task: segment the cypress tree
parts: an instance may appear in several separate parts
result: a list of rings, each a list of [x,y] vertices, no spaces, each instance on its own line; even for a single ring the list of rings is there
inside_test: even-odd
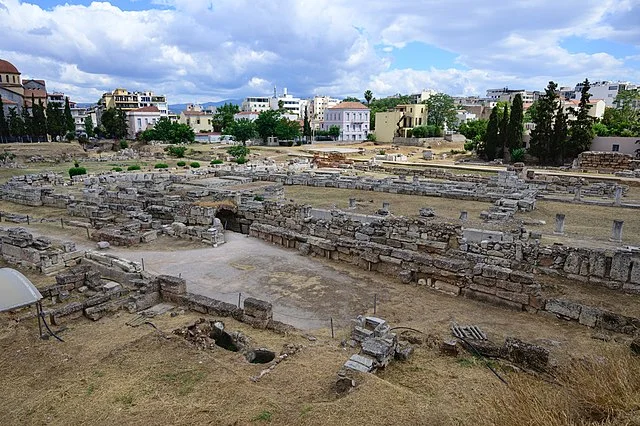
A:
[[[490,162],[496,158],[496,152],[499,141],[499,132],[498,111],[498,107],[494,106],[491,113],[484,140],[485,144],[485,155]]]
[[[70,109],[69,98],[65,96],[64,117],[64,127],[66,132],[74,132],[75,134],[75,123],[72,115]]]
[[[508,135],[509,113],[508,106],[509,105],[505,104],[502,116],[499,127],[499,137],[498,150],[497,157],[501,158],[505,158],[505,150],[508,146]]]
[[[557,161],[557,156],[558,148],[555,144],[556,136],[554,133],[554,119],[557,115],[558,105],[556,89],[558,85],[551,80],[545,90],[545,94],[540,97],[536,104],[536,108],[531,115],[532,121],[536,126],[531,133],[530,150],[533,155],[536,156],[541,164],[547,164]]]
[[[560,104],[557,109],[554,119],[554,124],[552,142],[552,150],[550,153],[550,158],[555,162],[564,163],[567,154],[568,142],[568,132],[567,117],[563,110],[562,104]]]
[[[514,99],[511,108],[511,112],[509,120],[509,125],[507,131],[510,151],[511,150],[523,147],[523,128],[524,122],[523,103],[521,94],[517,94]]]
[[[9,126],[6,119],[4,111],[4,105],[1,94],[0,97],[0,143],[3,143],[8,142],[9,130]]]
[[[588,114],[592,106],[589,102],[591,95],[589,92],[590,86],[588,79],[584,79],[580,100],[577,111],[571,111],[576,115],[576,119],[571,123],[569,149],[568,155],[572,156],[576,156],[582,152],[590,149],[591,144],[595,136],[593,125],[594,119]]]
[[[24,134],[23,136],[28,138],[31,143],[33,140],[33,133],[34,135],[33,126],[33,121],[32,117],[29,113],[28,109],[25,106],[22,110],[22,115],[21,113],[22,120],[24,124]]]

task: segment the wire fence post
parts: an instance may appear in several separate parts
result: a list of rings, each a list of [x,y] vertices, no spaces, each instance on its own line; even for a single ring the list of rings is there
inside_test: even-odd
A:
[[[30,219],[29,215],[26,216],[27,220],[27,224],[30,225]]]
[[[377,310],[377,293],[375,293],[374,296],[374,300],[373,311],[374,315],[376,314]]]
[[[64,229],[64,227],[63,218],[60,218],[60,221],[62,229]]]
[[[142,270],[145,271],[145,269],[144,258],[141,258],[141,262]]]
[[[86,229],[87,237],[89,240],[90,238],[90,234],[88,226],[87,228],[84,229]]]
[[[332,316],[330,319],[331,331],[331,335],[332,339],[335,338],[334,331],[333,320]]]
[[[238,294],[238,305],[237,305],[239,309],[241,306],[241,297],[242,293],[240,291]]]

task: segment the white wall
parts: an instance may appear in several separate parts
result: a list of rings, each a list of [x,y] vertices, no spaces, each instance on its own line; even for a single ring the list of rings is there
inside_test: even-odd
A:
[[[640,137],[595,137],[590,148],[591,151],[608,152],[613,152],[614,145],[618,145],[619,148],[617,152],[634,155],[637,149],[640,149]]]

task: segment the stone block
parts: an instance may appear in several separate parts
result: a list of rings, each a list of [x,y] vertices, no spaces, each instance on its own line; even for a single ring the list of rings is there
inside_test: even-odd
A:
[[[545,371],[549,360],[549,354],[548,350],[540,346],[527,343],[515,338],[507,337],[503,347],[503,354],[507,359],[516,364],[539,371]]]
[[[613,257],[610,274],[611,279],[618,281],[625,282],[629,279],[631,268],[632,259],[630,253],[622,252],[617,252]]]
[[[564,272],[571,274],[580,274],[581,258],[578,253],[572,252],[567,257],[565,261],[564,268]]]
[[[271,319],[273,315],[272,308],[272,304],[263,300],[260,300],[255,298],[249,297],[244,300],[244,310],[245,314],[261,320],[267,320]]]
[[[495,294],[498,297],[511,301],[523,304],[524,305],[529,305],[529,295],[521,293],[513,292],[509,291],[497,290]]]
[[[474,276],[473,278],[473,282],[480,285],[488,287],[493,287],[497,285],[497,279],[493,278],[489,278],[482,276]]]
[[[514,282],[502,280],[496,280],[496,287],[511,292],[521,293],[523,288],[522,284],[518,283],[519,282]]]
[[[510,269],[492,265],[485,265],[483,269],[482,276],[489,278],[495,278],[503,280],[508,280],[512,270]]]
[[[579,323],[586,326],[591,327],[596,327],[599,322],[601,315],[601,310],[592,306],[582,305],[582,306],[579,318]]]
[[[182,278],[173,276],[165,275],[161,275],[157,277],[160,287],[162,293],[186,294],[186,280]]]
[[[579,304],[568,300],[558,299],[547,299],[545,306],[545,310],[565,318],[576,320],[578,320],[580,316],[582,306]]]
[[[457,296],[460,292],[460,287],[454,284],[448,283],[444,281],[439,280],[435,280],[433,287],[435,289],[442,292],[453,295]]]
[[[494,295],[481,292],[475,291],[469,288],[467,288],[460,290],[463,297],[499,306],[518,311],[523,311],[523,305],[519,303],[500,298]]]

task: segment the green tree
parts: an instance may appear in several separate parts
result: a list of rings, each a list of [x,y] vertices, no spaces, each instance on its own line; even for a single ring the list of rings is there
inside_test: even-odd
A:
[[[246,145],[246,141],[254,137],[256,133],[256,127],[254,123],[250,120],[244,118],[234,122],[229,128],[228,133],[232,135],[236,141],[242,142],[242,145]]]
[[[370,105],[370,103],[373,98],[373,94],[371,90],[366,90],[364,93],[364,99],[366,100],[368,108]]]
[[[1,94],[0,97],[0,143],[4,143],[8,141],[9,133],[9,126],[7,121],[5,117],[4,105]]]
[[[284,101],[282,100],[278,100],[277,104],[278,106],[278,110],[282,112],[284,112]]]
[[[22,119],[21,115],[17,114],[17,108],[13,107],[9,109],[8,124],[8,132],[13,136],[14,140],[20,140],[22,143],[25,133],[24,122]]]
[[[557,138],[554,129],[555,124],[562,125],[554,122],[559,108],[559,104],[557,92],[557,84],[551,81],[545,90],[545,94],[540,96],[536,104],[535,109],[531,115],[531,120],[535,127],[531,132],[530,149],[531,154],[537,157],[541,164],[551,164],[556,162],[561,147],[555,145]]]
[[[195,141],[195,134],[189,125],[170,121],[167,117],[161,117],[153,128],[144,131],[138,136],[143,140],[147,142],[154,140],[166,142],[174,144],[191,143]]]
[[[500,119],[499,130],[498,149],[497,156],[500,158],[504,158],[505,153],[508,148],[509,143],[508,142],[509,113],[508,104],[504,104],[502,115]]]
[[[234,115],[241,111],[237,104],[225,103],[224,105],[217,108],[216,112],[213,117],[212,122],[215,131],[227,132],[227,128],[229,128],[233,125],[234,121]]]
[[[87,137],[92,137],[95,135],[94,128],[93,119],[92,121],[91,115],[87,115],[84,120],[84,124],[85,130]]]
[[[569,145],[568,144],[568,133],[567,116],[564,112],[564,109],[561,103],[559,103],[554,120],[553,136],[552,145],[551,158],[556,160],[553,162],[557,164],[557,159],[559,154],[560,163],[563,163],[567,157]]]
[[[312,131],[308,117],[307,110],[306,106],[305,108],[305,112],[303,124],[303,135],[307,138],[312,136]]]
[[[45,109],[41,101],[41,100],[36,104],[32,94],[32,123],[33,139],[40,141],[47,141],[47,118],[45,113]]]
[[[341,132],[341,131],[340,127],[336,125],[333,125],[329,127],[328,131],[328,135],[334,138],[335,139],[339,137]]]
[[[569,148],[567,154],[572,157],[576,156],[582,152],[589,150],[592,142],[595,136],[595,132],[593,128],[594,120],[588,113],[592,106],[589,102],[591,95],[589,92],[590,86],[588,79],[585,79],[582,86],[581,97],[579,102],[577,111],[572,109],[572,113],[577,118],[571,124],[569,132]]]
[[[438,94],[431,95],[425,102],[428,108],[428,115],[427,120],[428,124],[435,125],[441,128],[444,128],[445,124],[452,125],[456,119],[456,110],[453,98],[447,94],[441,93],[436,93]]]
[[[126,138],[127,132],[128,127],[125,112],[119,108],[110,108],[102,113],[102,125],[104,128],[106,135],[114,139]]]
[[[69,97],[65,97],[64,116],[64,130],[67,132],[74,132],[75,134],[75,122],[71,113],[69,101]]]
[[[611,133],[609,129],[604,123],[600,122],[595,122],[592,127],[594,134],[601,137],[606,137],[611,135]]]
[[[507,133],[508,146],[511,152],[512,150],[524,147],[523,146],[524,115],[523,110],[523,102],[521,94],[517,94],[514,99],[511,107],[511,111]]]
[[[494,105],[487,125],[487,129],[485,134],[484,143],[481,150],[490,162],[496,158],[496,152],[498,147],[499,141],[499,130],[498,107]]]
[[[477,143],[483,141],[487,130],[488,120],[480,119],[466,122],[460,125],[458,131],[468,139],[473,141]]]
[[[64,118],[61,110],[58,104],[54,102],[50,102],[47,104],[46,111],[47,132],[51,137],[53,141],[57,140],[61,136],[66,133],[64,125]]]
[[[358,98],[354,97],[347,97],[343,99],[342,102],[361,102]]]
[[[294,140],[300,136],[300,124],[296,121],[289,120],[283,116],[279,121],[276,127],[276,136],[281,140]]]
[[[255,121],[256,130],[259,136],[265,144],[267,142],[268,138],[276,135],[276,128],[278,124],[282,114],[278,111],[271,110],[267,110],[260,113]]]
[[[29,140],[31,143],[33,140],[34,131],[33,128],[33,119],[28,110],[25,106],[22,110],[21,117],[24,124],[24,138]]]

